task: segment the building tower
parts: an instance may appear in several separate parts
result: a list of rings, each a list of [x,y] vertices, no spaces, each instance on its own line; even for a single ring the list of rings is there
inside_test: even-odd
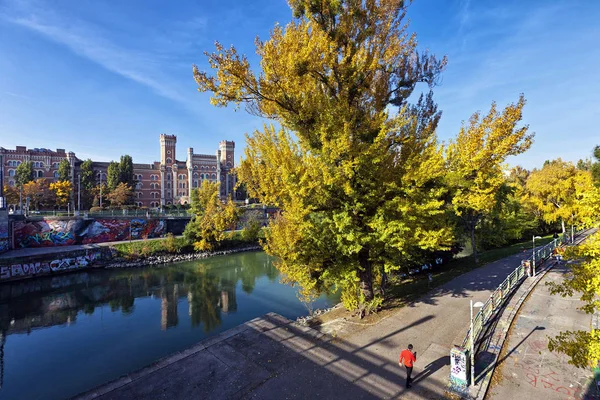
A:
[[[173,175],[172,165],[176,162],[176,145],[177,139],[175,135],[160,134],[161,155],[160,166],[160,176],[161,198],[161,206],[168,204],[172,204],[174,200],[174,193],[176,189],[176,180],[171,179]]]
[[[221,169],[219,179],[221,183],[221,196],[229,197],[233,192],[233,189],[235,185],[234,177],[230,173],[234,166],[234,155],[235,143],[232,141],[225,141],[227,140],[219,142],[218,160],[217,164],[220,164]],[[224,174],[224,179],[220,178]]]

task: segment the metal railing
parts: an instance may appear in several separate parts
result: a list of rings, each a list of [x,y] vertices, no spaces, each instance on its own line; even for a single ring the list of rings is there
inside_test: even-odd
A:
[[[135,209],[133,210],[106,210],[90,212],[88,211],[73,212],[61,211],[31,211],[26,214],[27,217],[42,217],[46,216],[67,217],[81,216],[82,217],[117,217],[121,216],[138,217],[191,217],[192,215],[186,210],[168,210],[163,212],[155,210],[142,210]]]
[[[496,288],[473,319],[473,335],[471,335],[471,331],[469,330],[462,344],[463,348],[471,348],[471,340],[473,336],[476,344],[487,323],[489,322],[505,301],[519,285],[521,281],[526,275],[526,266],[520,265]],[[572,238],[568,234],[563,234],[557,239],[539,248],[534,249],[536,264],[540,266],[552,255],[555,248],[571,242]],[[578,230],[577,234],[582,232]],[[525,260],[530,262],[532,260]]]

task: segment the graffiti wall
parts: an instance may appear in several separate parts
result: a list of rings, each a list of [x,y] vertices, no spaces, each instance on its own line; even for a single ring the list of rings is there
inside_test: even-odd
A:
[[[47,275],[53,273],[57,273],[85,268],[89,266],[96,261],[102,259],[102,254],[99,250],[82,256],[66,258],[58,258],[48,262],[37,262],[17,264],[4,266],[0,266],[0,281],[4,281],[12,279],[21,279],[41,275]]]
[[[7,210],[0,209],[0,253],[7,251],[9,248],[9,231],[8,233],[9,226],[8,215]]]
[[[45,220],[35,221],[15,221],[13,226],[14,236],[14,248],[45,247],[98,243],[115,241],[130,240],[159,237],[166,233],[166,224],[164,220],[150,219],[89,219]]]

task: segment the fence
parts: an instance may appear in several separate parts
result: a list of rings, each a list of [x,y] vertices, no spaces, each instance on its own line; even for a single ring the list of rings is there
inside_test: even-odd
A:
[[[185,210],[170,210],[161,212],[156,210],[142,210],[135,209],[133,210],[107,210],[91,212],[83,211],[79,212],[79,216],[90,217],[115,217],[120,216],[143,217],[189,217],[193,216]],[[42,217],[47,216],[68,217],[77,216],[77,212],[57,211],[32,211],[27,214],[28,217]]]
[[[469,330],[462,344],[462,348],[471,348],[471,341],[473,337],[476,345],[485,326],[491,319],[504,302],[512,293],[515,288],[518,287],[521,281],[526,274],[526,270],[524,266],[520,265],[498,286],[474,318],[473,323],[473,335]],[[540,248],[536,248],[533,254],[535,255],[536,265],[540,265],[553,254],[553,249],[569,242],[573,239],[564,233],[562,236]]]

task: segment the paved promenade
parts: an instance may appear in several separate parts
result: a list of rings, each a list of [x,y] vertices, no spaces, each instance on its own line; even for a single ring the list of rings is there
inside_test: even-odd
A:
[[[102,399],[148,398],[275,399],[316,398],[339,399],[381,398],[430,399],[443,398],[449,373],[449,350],[452,345],[461,343],[468,329],[469,313],[469,299],[485,301],[491,293],[529,253],[514,255],[469,272],[428,293],[410,305],[402,308],[375,325],[367,326],[349,335],[320,336],[317,332],[273,315],[263,320],[239,327],[240,331],[226,332],[227,337],[216,337],[141,371],[133,373],[112,384],[86,394],[83,398],[94,398],[103,393]],[[413,373],[414,383],[411,389],[404,389],[404,370],[398,366],[398,353],[409,343],[413,343],[418,358]]]
[[[560,331],[589,330],[592,316],[576,309],[584,304],[577,297],[565,298],[550,294],[547,282],[560,283],[569,269],[564,265],[556,266],[547,273],[524,303],[511,329],[506,345],[506,355],[501,358],[495,374],[501,383],[491,386],[487,399],[543,399],[547,400],[572,399],[598,399],[594,383],[591,369],[579,369],[567,363],[568,357],[558,353],[553,353],[548,350],[549,337],[555,337]]]

